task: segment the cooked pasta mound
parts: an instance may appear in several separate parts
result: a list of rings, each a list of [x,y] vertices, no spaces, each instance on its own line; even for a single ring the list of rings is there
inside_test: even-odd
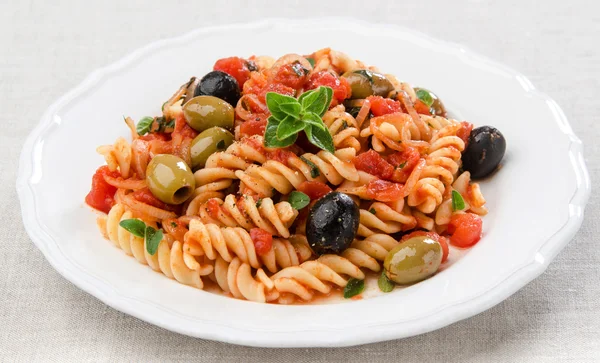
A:
[[[471,123],[449,117],[441,100],[431,91],[413,86],[345,54],[326,48],[308,55],[288,54],[276,60],[268,56],[234,57],[217,60],[211,73],[187,81],[162,106],[162,115],[124,120],[132,137],[119,137],[114,143],[96,148],[107,162],[95,172],[86,202],[100,212],[97,223],[105,238],[143,264],[183,284],[255,302],[287,304],[305,302],[333,293],[356,299],[361,297],[367,275],[376,276],[381,292],[388,292],[398,285],[410,285],[436,275],[454,249],[472,247],[482,236],[482,216],[487,214],[486,201],[478,184],[471,179],[485,177],[494,171],[504,155],[505,141],[499,131],[487,126],[474,129]]]

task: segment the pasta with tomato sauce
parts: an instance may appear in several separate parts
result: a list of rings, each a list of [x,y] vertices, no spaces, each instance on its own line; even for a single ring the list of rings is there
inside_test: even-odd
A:
[[[338,292],[348,299],[362,294],[367,276],[377,276],[380,290],[387,293],[397,285],[410,285],[433,276],[446,262],[452,249],[473,247],[482,237],[482,218],[488,211],[480,186],[472,180],[488,176],[497,169],[507,145],[500,131],[488,126],[474,128],[472,123],[450,118],[442,101],[432,91],[412,86],[329,47],[306,55],[288,54],[276,60],[268,56],[232,57],[216,60],[212,71],[200,78],[192,77],[163,104],[162,115],[124,120],[131,133],[131,141],[121,136],[113,143],[96,148],[106,161],[92,177],[92,188],[84,201],[101,213],[97,222],[104,236],[140,262],[181,283],[201,289],[211,288],[231,297],[259,302],[288,304],[307,301]]]

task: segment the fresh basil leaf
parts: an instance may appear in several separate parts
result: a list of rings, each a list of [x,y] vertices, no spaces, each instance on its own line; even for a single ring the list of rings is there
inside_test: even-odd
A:
[[[300,159],[305,163],[311,168],[311,176],[312,178],[316,178],[320,176],[320,171],[316,164],[314,164],[314,163],[303,156],[300,156]]]
[[[430,93],[430,92],[427,91],[423,89],[420,89],[416,91],[416,95],[418,99],[419,99],[429,107],[431,107],[434,101]]]
[[[281,141],[289,138],[295,135],[306,128],[308,125],[292,116],[289,116],[278,124],[276,135],[277,139]]]
[[[279,120],[283,120],[287,115],[282,109],[281,111],[280,105],[286,103],[299,103],[295,98],[289,96],[283,95],[273,92],[268,92],[266,95],[266,100],[267,106],[272,116]]]
[[[162,230],[157,230],[147,225],[145,232],[145,240],[146,248],[147,252],[151,255],[155,255],[158,249],[158,247],[163,237],[163,233]]]
[[[170,223],[172,228],[174,228],[178,227],[178,224],[176,222],[172,222]]]
[[[378,285],[381,291],[385,293],[391,292],[395,287],[395,283],[389,279],[385,271],[386,270],[383,270],[378,280]]]
[[[288,201],[293,208],[297,210],[300,210],[305,207],[310,203],[310,199],[309,196],[304,193],[297,191],[292,191],[289,196]]]
[[[146,224],[142,221],[138,219],[127,219],[125,220],[120,221],[119,225],[123,228],[128,231],[132,234],[143,239],[145,234]]]
[[[309,141],[316,146],[333,154],[335,151],[332,137],[328,130],[322,130],[318,128],[314,127],[308,127],[304,129]]]
[[[322,116],[328,109],[332,99],[333,92],[332,88],[324,86],[320,86],[319,88],[314,90],[308,91],[302,94],[298,99],[301,105],[304,112],[313,112],[320,116]]]
[[[151,130],[154,119],[154,118],[147,116],[139,120],[137,125],[136,126],[136,131],[140,136],[143,135],[147,134]]]
[[[368,211],[374,215],[376,215],[376,210],[373,208],[372,208]]]
[[[289,116],[291,116],[295,118],[299,118],[300,113],[301,109],[301,105],[297,102],[292,102],[294,103],[283,103],[278,106],[280,106],[280,110]]]
[[[344,289],[344,298],[348,299],[349,298],[353,297],[361,293],[364,289],[365,283],[364,285],[364,280],[360,280],[355,278],[350,278],[347,283],[347,284]]]
[[[291,145],[295,142],[297,138],[297,133],[284,140],[279,140],[277,137],[277,130],[279,126],[280,122],[272,116],[270,116],[265,130],[264,139],[264,143],[265,147],[272,148],[281,148],[286,147]]]
[[[315,126],[324,131],[328,129],[327,128],[320,116],[313,112],[307,112],[309,113],[305,113],[302,117],[302,121],[307,124],[313,126]]]
[[[307,57],[306,59],[310,64],[313,69],[314,69],[315,63],[315,62],[314,58],[310,57]]]
[[[458,191],[454,190],[452,190],[452,209],[455,211],[459,211],[464,209],[465,208],[465,204],[464,200],[462,196]]]

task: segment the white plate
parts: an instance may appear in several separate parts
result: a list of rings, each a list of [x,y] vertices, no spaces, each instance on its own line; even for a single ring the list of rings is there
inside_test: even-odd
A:
[[[365,24],[354,19],[324,18],[311,20],[272,19],[260,22],[201,29],[173,39],[156,42],[107,67],[93,72],[83,83],[52,105],[28,138],[22,151],[17,185],[26,231],[56,270],[73,283],[114,308],[170,330],[197,337],[247,345],[275,347],[344,346],[405,337],[430,331],[482,312],[511,295],[541,273],[579,229],[590,190],[590,182],[582,155],[582,146],[556,103],[536,90],[524,76],[457,45],[442,42],[400,27]],[[94,152],[97,145],[111,143],[119,136],[129,136],[121,115],[137,118],[159,113],[161,103],[192,75],[200,76],[210,70],[215,60],[225,56],[261,54],[277,56],[292,52],[305,54],[328,45],[414,84],[434,90],[453,114],[479,125],[493,125],[502,131],[509,145],[502,169],[482,185],[490,212],[484,219],[484,238],[453,265],[425,282],[379,297],[341,304],[290,306],[260,304],[227,298],[181,285],[136,262],[101,237],[96,227],[94,213],[82,203],[94,171],[104,160]]]

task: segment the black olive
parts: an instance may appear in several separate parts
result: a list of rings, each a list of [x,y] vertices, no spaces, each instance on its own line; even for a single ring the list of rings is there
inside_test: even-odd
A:
[[[339,254],[349,247],[355,236],[359,226],[360,215],[358,206],[354,202],[348,195],[338,192],[331,192],[317,201],[310,210],[306,226],[306,236],[310,246],[316,254],[320,255],[330,253]]]
[[[469,137],[468,144],[462,155],[463,169],[470,172],[472,178],[482,178],[492,173],[500,163],[504,155],[506,148],[506,142],[504,136],[495,128],[488,126],[482,126],[472,130]]]
[[[194,92],[194,97],[201,95],[207,95],[217,97],[227,102],[235,107],[241,96],[239,84],[234,78],[225,72],[217,71],[213,71],[208,73],[201,79]]]

